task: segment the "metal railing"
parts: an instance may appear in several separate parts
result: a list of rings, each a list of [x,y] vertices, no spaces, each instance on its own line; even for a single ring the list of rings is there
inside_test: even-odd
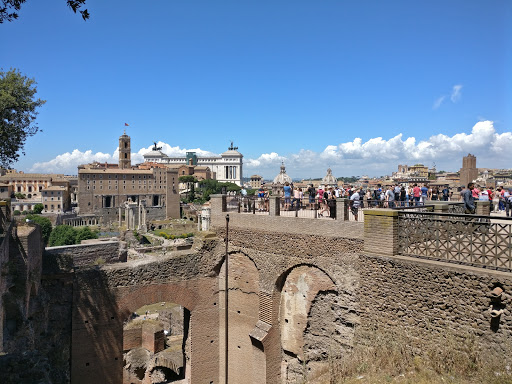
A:
[[[512,219],[500,218],[492,218],[488,216],[466,215],[447,213],[419,212],[401,211],[398,216],[398,254],[449,262],[512,272]]]
[[[378,208],[391,208],[397,210],[401,210],[425,212],[434,210],[434,205],[413,202],[397,201],[391,203],[384,200],[361,199],[356,210],[353,203],[348,197],[342,200],[343,210],[337,209],[340,200],[319,198],[311,199],[307,196],[300,198],[296,198],[290,197],[288,200],[281,196],[280,199],[280,216],[287,217],[294,217],[316,219],[322,219],[322,218],[339,220],[364,222],[364,210]],[[268,197],[261,198],[257,196],[249,196],[243,197],[239,195],[235,195],[226,197],[226,208],[227,212],[232,212],[268,215],[270,206]]]
[[[249,213],[254,214],[269,214],[269,201],[268,197],[249,196],[243,197],[239,195],[233,196],[227,196],[226,201],[226,206],[227,212]]]

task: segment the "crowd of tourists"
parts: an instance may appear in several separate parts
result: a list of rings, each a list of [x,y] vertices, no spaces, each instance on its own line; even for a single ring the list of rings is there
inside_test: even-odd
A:
[[[286,210],[309,209],[317,209],[319,216],[335,217],[336,198],[348,198],[351,211],[357,217],[359,208],[385,208],[408,207],[425,205],[427,201],[457,201],[464,202],[466,213],[474,213],[474,200],[491,201],[491,208],[494,212],[505,211],[508,218],[511,214],[512,200],[512,189],[506,189],[501,187],[493,188],[482,188],[471,183],[466,187],[459,188],[456,192],[452,190],[446,185],[441,187],[415,184],[406,186],[398,183],[386,186],[381,186],[366,189],[349,185],[341,187],[337,186],[326,186],[320,185],[317,189],[311,183],[306,188],[296,187],[291,183],[286,182],[282,191],[281,209]],[[269,211],[269,191],[261,187],[256,194],[258,211]],[[247,192],[243,188],[241,192],[242,197],[247,197]],[[471,200],[467,194],[471,191]]]

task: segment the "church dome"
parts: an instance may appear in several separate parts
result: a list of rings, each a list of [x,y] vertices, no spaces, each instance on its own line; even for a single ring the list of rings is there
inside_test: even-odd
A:
[[[327,173],[322,180],[322,184],[326,185],[327,186],[333,186],[337,185],[337,179],[332,175],[332,171],[331,168],[327,168]]]
[[[284,162],[283,162],[280,168],[280,173],[274,178],[273,183],[276,184],[285,184],[285,182],[289,182],[290,183],[292,182],[291,177],[290,177],[286,174]]]

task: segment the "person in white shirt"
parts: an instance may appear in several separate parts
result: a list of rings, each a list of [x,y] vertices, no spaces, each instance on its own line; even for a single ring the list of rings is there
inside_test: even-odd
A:
[[[358,220],[358,211],[360,204],[360,196],[359,191],[356,190],[351,196],[350,199],[350,207],[356,221]]]

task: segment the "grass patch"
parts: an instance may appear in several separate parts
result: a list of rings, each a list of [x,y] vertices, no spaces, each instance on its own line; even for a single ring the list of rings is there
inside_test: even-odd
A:
[[[447,331],[447,335],[442,343],[427,343],[421,346],[421,350],[412,347],[414,344],[409,336],[403,333],[389,333],[378,330],[368,331],[359,330],[360,334],[358,338],[363,342],[357,342],[352,351],[347,357],[341,360],[331,359],[329,365],[329,370],[318,383],[325,384],[376,384],[385,383],[424,384],[441,383],[464,384],[512,384],[512,346],[510,341],[505,341],[507,353],[501,356],[489,354],[489,350],[482,351],[477,339],[474,335],[456,336]]]

